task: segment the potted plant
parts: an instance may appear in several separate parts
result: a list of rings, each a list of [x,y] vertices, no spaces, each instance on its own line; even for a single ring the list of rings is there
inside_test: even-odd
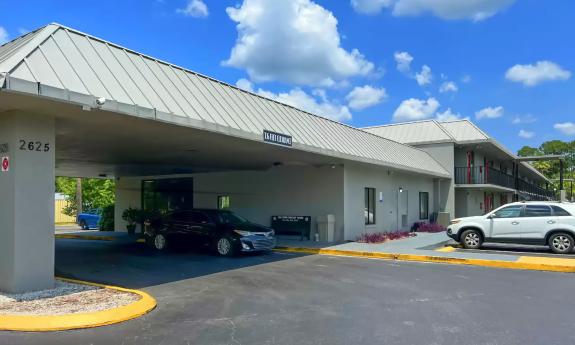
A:
[[[125,209],[122,214],[122,219],[126,221],[128,223],[126,227],[127,227],[128,233],[131,235],[135,234],[135,229],[136,231],[137,224],[140,218],[140,210],[133,208],[129,208]]]

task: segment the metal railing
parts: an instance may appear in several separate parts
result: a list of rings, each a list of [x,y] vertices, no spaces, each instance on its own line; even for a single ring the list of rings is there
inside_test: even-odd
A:
[[[472,167],[473,168],[463,167],[455,167],[455,184],[491,184],[513,189],[532,195],[534,200],[551,200],[555,199],[555,193],[546,189],[521,179],[517,180],[517,189],[515,183],[515,179],[513,175],[505,173],[495,168],[482,166]]]

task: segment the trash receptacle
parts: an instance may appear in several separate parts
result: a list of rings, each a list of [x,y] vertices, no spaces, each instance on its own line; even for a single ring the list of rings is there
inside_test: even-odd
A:
[[[333,242],[335,239],[335,216],[330,214],[331,215],[319,216],[317,220],[318,228],[319,240],[322,241]]]

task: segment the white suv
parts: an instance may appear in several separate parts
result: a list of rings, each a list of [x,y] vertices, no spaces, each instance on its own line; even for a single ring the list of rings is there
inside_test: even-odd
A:
[[[545,202],[518,202],[505,205],[483,216],[461,218],[452,220],[447,231],[448,236],[461,243],[464,248],[475,249],[480,248],[483,242],[516,243],[521,244],[548,245],[553,252],[563,254],[572,252],[575,242],[575,204],[571,203]]]

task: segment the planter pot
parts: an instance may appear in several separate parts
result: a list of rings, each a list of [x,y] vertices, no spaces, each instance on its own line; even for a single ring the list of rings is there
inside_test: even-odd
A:
[[[138,225],[134,224],[128,224],[127,226],[127,230],[129,235],[133,235],[135,234],[136,226]]]

